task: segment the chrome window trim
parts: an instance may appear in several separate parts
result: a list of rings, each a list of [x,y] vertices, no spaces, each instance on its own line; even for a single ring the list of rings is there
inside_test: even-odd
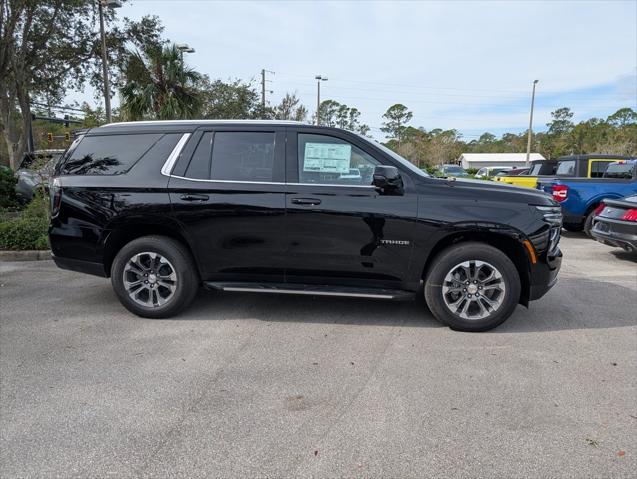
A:
[[[283,186],[287,185],[294,186],[316,186],[327,187],[368,188],[375,189],[374,185],[347,185],[329,184],[307,183],[293,183],[257,181],[229,180],[214,180],[190,178],[177,175],[166,175],[174,178],[196,182],[221,183],[253,184],[260,185],[276,185]]]
[[[191,135],[190,133],[184,133],[177,143],[168,157],[165,162],[161,169],[161,174],[169,177],[171,176],[171,172],[183,148]]]

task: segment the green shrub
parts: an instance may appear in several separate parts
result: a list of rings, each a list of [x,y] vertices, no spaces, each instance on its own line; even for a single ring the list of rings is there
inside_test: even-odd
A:
[[[3,216],[0,220],[0,249],[9,250],[21,250],[48,249],[48,229],[49,219],[47,198],[38,194],[33,200],[25,209],[19,212],[18,216],[14,217]]]
[[[15,189],[17,182],[17,178],[9,168],[0,165],[0,208],[13,208],[17,206],[17,199]]]
[[[466,171],[468,174],[473,176],[474,175],[478,172],[478,169],[476,168],[467,168]]]

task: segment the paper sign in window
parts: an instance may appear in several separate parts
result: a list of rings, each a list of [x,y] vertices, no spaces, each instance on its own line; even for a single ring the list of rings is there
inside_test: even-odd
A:
[[[346,144],[310,143],[306,143],[305,147],[303,167],[303,172],[311,172],[328,173],[345,174],[349,173],[351,157],[351,145]]]

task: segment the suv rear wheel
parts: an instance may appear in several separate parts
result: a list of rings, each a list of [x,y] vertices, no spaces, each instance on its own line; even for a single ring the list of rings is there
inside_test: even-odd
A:
[[[163,318],[173,316],[187,307],[195,297],[198,287],[198,278],[188,250],[180,243],[172,238],[160,236],[146,236],[134,240],[124,246],[114,259],[111,270],[111,279],[112,285],[121,303],[130,311],[139,316],[151,318]]]
[[[516,267],[503,252],[487,244],[470,242],[459,244],[443,251],[435,258],[433,266],[427,276],[424,289],[426,302],[433,314],[438,320],[456,330],[465,331],[486,331],[499,325],[511,315],[518,304],[520,293],[520,280]]]

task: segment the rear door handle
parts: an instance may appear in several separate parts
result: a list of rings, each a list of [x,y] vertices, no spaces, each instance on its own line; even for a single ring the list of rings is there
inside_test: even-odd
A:
[[[209,200],[209,196],[204,194],[184,194],[180,196],[181,200],[186,201],[192,202],[199,201],[201,202]]]
[[[321,204],[321,200],[317,198],[292,198],[291,202],[294,204],[301,205],[317,205]]]

